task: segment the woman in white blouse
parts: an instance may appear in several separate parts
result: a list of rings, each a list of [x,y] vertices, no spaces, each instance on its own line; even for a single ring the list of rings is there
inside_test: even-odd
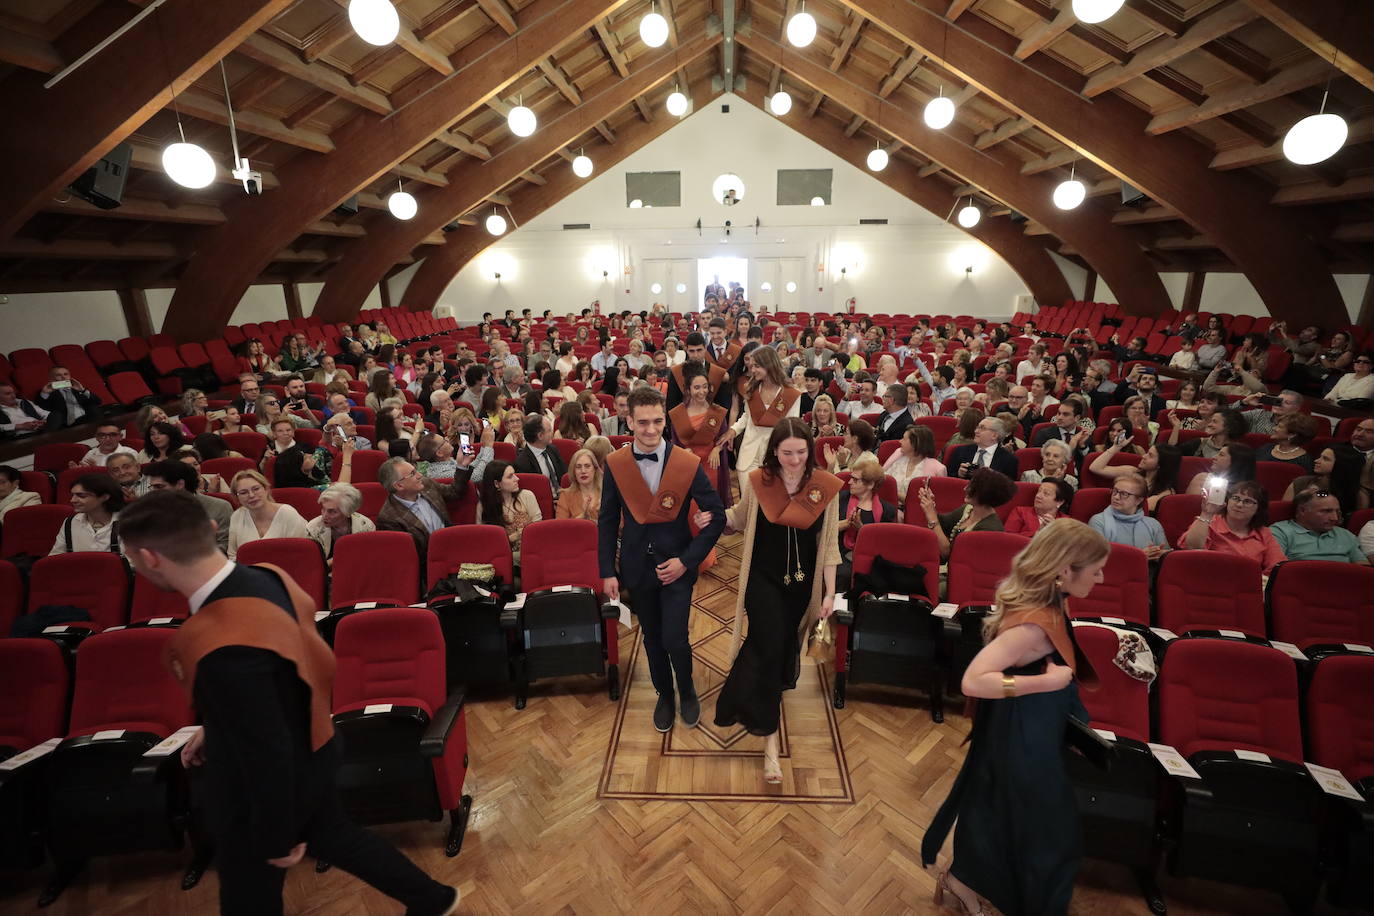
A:
[[[264,476],[256,470],[245,470],[237,473],[232,480],[231,489],[241,505],[231,516],[228,543],[228,557],[233,560],[240,546],[252,541],[268,538],[303,538],[311,536],[306,522],[293,506],[275,503],[271,497],[270,486]]]

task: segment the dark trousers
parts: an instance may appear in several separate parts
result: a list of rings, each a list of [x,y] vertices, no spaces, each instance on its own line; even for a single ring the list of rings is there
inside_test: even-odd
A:
[[[449,900],[449,887],[433,880],[388,842],[352,822],[342,809],[333,780],[333,766],[326,767],[328,778],[321,780],[299,838],[307,843],[307,854],[345,870],[406,905],[408,914],[440,913]],[[231,806],[222,819],[211,814],[216,866],[220,880],[220,908],[222,916],[276,916],[283,913],[282,894],[286,871],[248,853],[253,845],[247,812]],[[207,799],[212,809],[220,806],[215,802],[232,800]]]
[[[693,586],[696,578],[695,571],[689,571],[668,586],[660,585],[650,569],[649,574],[651,578],[630,589],[631,602],[643,632],[646,655],[653,685],[659,694],[673,694],[675,672],[678,691],[691,696],[694,692],[692,676],[693,664],[688,626]]]

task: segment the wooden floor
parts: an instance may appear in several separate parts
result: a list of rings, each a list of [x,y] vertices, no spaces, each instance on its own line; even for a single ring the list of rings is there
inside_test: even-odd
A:
[[[622,676],[628,684],[619,704],[608,701],[602,680],[587,678],[536,686],[522,712],[501,695],[469,701],[467,719],[472,760],[466,789],[475,800],[464,848],[454,860],[442,855],[443,824],[412,824],[380,829],[437,878],[461,886],[464,913],[521,914],[861,914],[932,913],[933,875],[922,870],[916,852],[927,822],[944,797],[962,760],[967,722],[952,705],[943,725],[933,725],[920,695],[851,686],[845,710],[829,708],[827,671],[810,664],[784,706],[784,785],[770,790],[759,776],[761,739],[708,725],[714,710],[714,692],[726,672],[740,537],[721,539],[718,564],[698,582],[692,630],[704,727],[660,736],[648,723],[655,695],[645,673],[636,630],[622,632]],[[215,912],[217,879],[213,868],[196,889],[182,893],[177,884],[185,853],[122,856],[96,861],[48,912],[54,916],[200,914]],[[314,916],[400,913],[399,905],[336,869],[321,876],[302,863],[287,876],[286,912]],[[1287,912],[1278,897],[1207,882],[1166,879],[1171,914],[1281,914]],[[1118,867],[1087,861],[1073,903],[1073,914],[1148,914],[1128,874]],[[0,873],[0,913],[32,913],[46,870]]]

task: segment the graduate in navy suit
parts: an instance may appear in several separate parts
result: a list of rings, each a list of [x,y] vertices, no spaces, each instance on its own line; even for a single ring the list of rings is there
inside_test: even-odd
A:
[[[617,600],[623,583],[642,628],[651,679],[659,697],[654,714],[654,725],[661,733],[671,730],[675,712],[675,691],[681,694],[681,714],[684,724],[693,728],[700,719],[700,704],[693,683],[688,621],[692,591],[699,568],[725,527],[725,515],[719,495],[691,450],[673,447],[664,436],[666,413],[662,396],[655,389],[640,387],[630,393],[628,405],[634,442],[607,457],[599,521],[599,562],[604,594]],[[711,523],[693,536],[689,523],[691,503],[711,515]],[[617,570],[617,534],[620,539],[619,566]]]

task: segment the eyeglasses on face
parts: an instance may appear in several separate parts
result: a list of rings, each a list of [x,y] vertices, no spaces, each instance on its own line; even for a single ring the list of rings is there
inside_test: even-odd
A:
[[[1111,497],[1115,498],[1132,499],[1142,499],[1143,496],[1130,491],[1123,490],[1119,488],[1112,488],[1110,492]]]
[[[1257,507],[1259,503],[1253,498],[1237,495],[1232,495],[1228,497],[1229,501],[1243,508]]]
[[[122,435],[118,432],[97,432],[95,437],[102,439],[118,439]]]

